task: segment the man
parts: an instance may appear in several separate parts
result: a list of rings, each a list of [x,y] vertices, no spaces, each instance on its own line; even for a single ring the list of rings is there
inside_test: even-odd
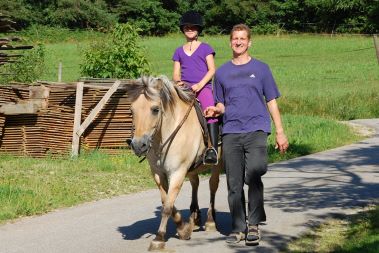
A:
[[[214,83],[215,100],[216,106],[208,107],[204,112],[207,117],[216,117],[222,115],[223,121],[222,133],[223,143],[223,158],[227,179],[229,207],[232,219],[232,232],[226,239],[226,243],[237,243],[245,239],[246,245],[257,245],[261,237],[258,224],[266,220],[263,199],[263,184],[261,178],[267,171],[268,158],[267,147],[267,138],[271,131],[270,120],[270,114],[276,128],[276,146],[281,153],[285,152],[289,144],[282,125],[280,114],[276,100],[280,95],[270,69],[268,65],[250,56],[248,50],[251,45],[251,31],[245,24],[234,25],[230,35],[230,44],[233,54],[232,60],[224,64],[216,71]],[[246,216],[244,189],[244,184],[248,184],[248,215]]]

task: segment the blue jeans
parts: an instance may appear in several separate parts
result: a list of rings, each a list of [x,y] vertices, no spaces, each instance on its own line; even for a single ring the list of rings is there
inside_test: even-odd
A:
[[[223,135],[223,160],[226,174],[228,191],[228,199],[230,211],[232,219],[232,232],[244,232],[246,228],[246,218],[249,224],[254,225],[266,220],[266,216],[264,208],[263,190],[264,188],[261,178],[267,171],[268,158],[267,145],[267,138],[268,134],[262,131],[237,134],[227,134]],[[246,210],[244,190],[244,184],[248,185],[248,215],[246,216]]]

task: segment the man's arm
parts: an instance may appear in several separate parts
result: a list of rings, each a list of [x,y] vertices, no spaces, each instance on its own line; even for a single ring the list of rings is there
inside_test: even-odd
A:
[[[275,126],[276,134],[276,144],[275,149],[279,148],[280,153],[284,153],[287,149],[289,145],[287,138],[284,132],[284,128],[283,128],[280,114],[276,99],[274,99],[268,102],[267,103],[268,109]]]

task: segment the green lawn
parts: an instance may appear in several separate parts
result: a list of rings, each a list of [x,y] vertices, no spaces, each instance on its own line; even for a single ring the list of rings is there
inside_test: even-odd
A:
[[[279,99],[279,104],[283,113],[303,115],[315,115],[328,118],[347,120],[358,118],[371,118],[379,116],[379,66],[377,61],[372,37],[348,36],[284,35],[279,37],[273,36],[254,36],[251,51],[253,56],[266,62],[270,65],[283,97]],[[60,61],[63,65],[63,81],[76,81],[80,76],[80,66],[82,57],[81,53],[89,44],[89,40],[77,41],[69,41],[45,45],[47,53],[46,60],[48,66],[45,74],[42,79],[53,81],[57,81],[58,65]],[[181,35],[171,35],[164,37],[146,37],[141,39],[141,43],[144,47],[154,75],[164,74],[171,77],[172,69],[172,63],[171,58],[174,50],[184,42]],[[216,52],[216,66],[219,66],[230,59],[231,53],[228,42],[228,36],[203,36],[201,40],[212,45]]]
[[[316,227],[288,245],[286,252],[297,253],[325,252],[346,253],[375,253],[379,252],[379,205],[376,206],[366,207],[365,210],[361,210],[356,214],[347,216],[343,219],[331,219],[317,227]]]

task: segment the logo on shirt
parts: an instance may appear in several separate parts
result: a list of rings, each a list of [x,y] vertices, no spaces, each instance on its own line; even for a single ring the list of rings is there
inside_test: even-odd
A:
[[[254,73],[250,75],[251,78],[255,78],[255,77]]]

